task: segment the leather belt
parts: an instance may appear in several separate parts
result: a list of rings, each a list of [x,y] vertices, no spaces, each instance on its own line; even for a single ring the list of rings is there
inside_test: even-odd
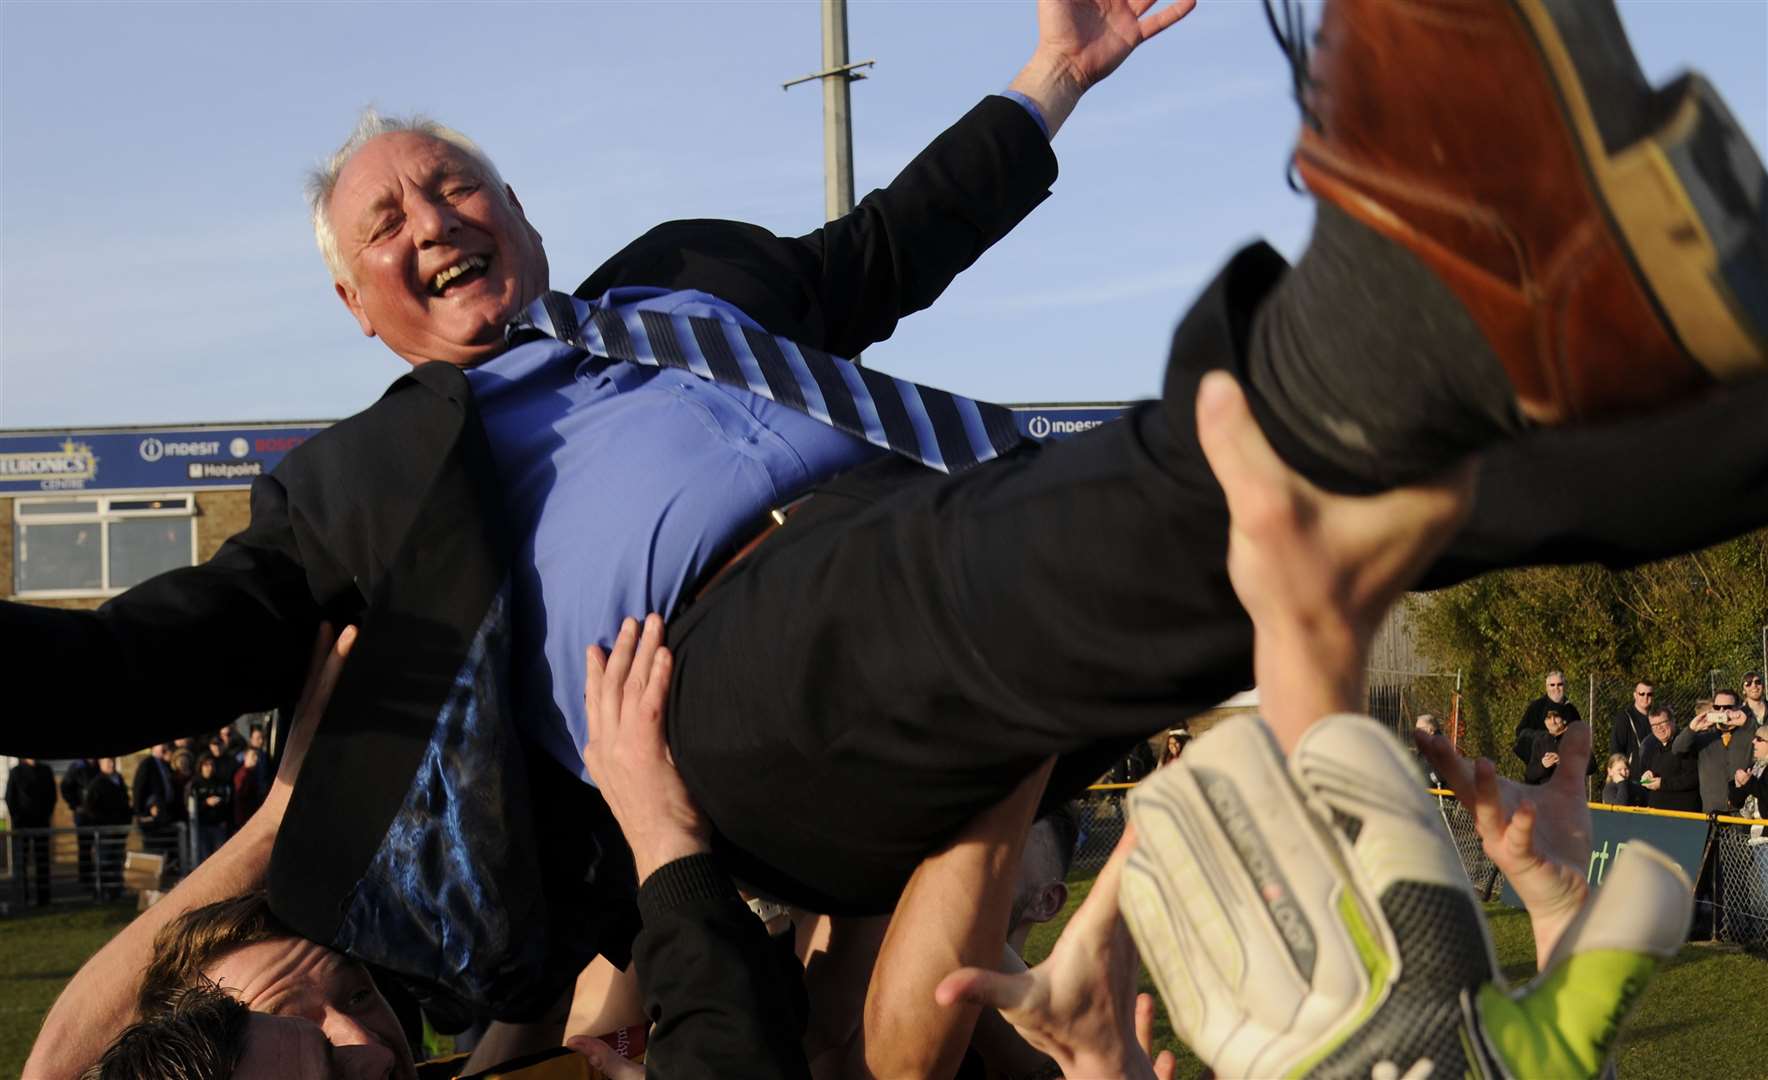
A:
[[[696,603],[727,573],[755,550],[765,540],[787,522],[791,515],[804,505],[811,496],[804,495],[782,507],[769,509],[768,519],[759,532],[739,548],[700,585],[694,595]]]

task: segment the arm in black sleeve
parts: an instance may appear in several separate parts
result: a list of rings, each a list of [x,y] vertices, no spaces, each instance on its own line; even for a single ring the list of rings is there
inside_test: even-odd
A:
[[[1518,759],[1526,764],[1529,759],[1529,753],[1533,745],[1535,734],[1544,729],[1540,699],[1536,699],[1526,708],[1516,728],[1513,743],[1513,753]]]
[[[633,945],[633,958],[647,1015],[655,1025],[646,1057],[646,1074],[654,1080],[708,1077],[808,1078],[810,1074],[802,1047],[803,1012],[788,1006],[792,992],[775,948],[755,914],[746,906],[712,855],[695,855],[666,864],[646,879],[637,896],[643,927]]]
[[[0,753],[49,758],[121,754],[218,725],[244,712],[273,707],[295,697],[320,615],[304,576],[280,483],[263,477],[252,486],[252,524],[225,543],[208,563],[163,573],[115,597],[96,611],[75,611],[0,601],[0,639],[6,643],[0,674],[16,695],[0,725]],[[48,715],[66,718],[53,724],[41,721]]]
[[[1532,739],[1525,768],[1524,777],[1525,782],[1531,784],[1540,784],[1552,776],[1553,768],[1542,765],[1542,759],[1546,753],[1556,748],[1554,740],[1544,732],[1538,734]]]
[[[1023,107],[1006,97],[989,96],[938,137],[886,187],[869,193],[853,211],[800,238],[782,238],[751,224],[709,220],[673,221],[657,227],[614,256],[579,286],[577,296],[591,299],[620,284],[699,289],[734,305],[771,331],[848,358],[891,336],[900,317],[929,307],[954,278],[1043,201],[1056,175],[1056,161],[1045,136]]]

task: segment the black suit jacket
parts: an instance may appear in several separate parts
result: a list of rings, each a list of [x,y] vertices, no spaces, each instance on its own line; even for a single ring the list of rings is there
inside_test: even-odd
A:
[[[278,838],[271,873],[272,908],[298,931],[514,1019],[548,1007],[597,948],[623,966],[636,924],[625,848],[595,792],[519,741],[508,719],[508,572],[513,546],[486,441],[465,375],[450,364],[428,363],[400,377],[376,404],[307,442],[252,488],[252,523],[204,565],[157,576],[90,613],[0,604],[8,668],[26,698],[7,711],[13,717],[65,714],[65,700],[32,702],[31,694],[82,687],[83,722],[47,726],[10,721],[0,731],[0,752],[48,758],[123,752],[293,699],[320,619],[362,626]],[[900,317],[929,305],[956,276],[1046,197],[1056,163],[1039,128],[1016,102],[990,96],[934,141],[886,188],[872,193],[849,215],[797,239],[731,221],[677,221],[657,227],[614,256],[576,290],[589,298],[620,284],[700,289],[736,305],[771,331],[847,356],[890,336]]]

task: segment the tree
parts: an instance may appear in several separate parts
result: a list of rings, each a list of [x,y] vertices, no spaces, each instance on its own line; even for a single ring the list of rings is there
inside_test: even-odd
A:
[[[1762,626],[1768,623],[1768,530],[1744,536],[1701,552],[1622,571],[1592,565],[1534,568],[1493,574],[1441,592],[1415,595],[1408,600],[1418,650],[1440,668],[1466,671],[1462,708],[1465,751],[1492,757],[1507,773],[1520,774],[1520,765],[1509,753],[1512,731],[1526,704],[1541,692],[1542,673],[1555,667],[1570,673],[1572,699],[1583,709],[1578,680],[1590,674],[1627,684],[1640,676],[1687,689],[1676,700],[1706,686],[1710,670],[1723,672],[1721,685],[1736,689],[1742,672],[1761,667]],[[1613,707],[1599,698],[1592,720],[1597,751],[1606,745]]]

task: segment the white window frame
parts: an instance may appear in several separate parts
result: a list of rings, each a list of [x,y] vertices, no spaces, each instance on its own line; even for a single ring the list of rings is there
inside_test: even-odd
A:
[[[132,492],[97,495],[76,491],[66,491],[50,496],[15,497],[13,507],[14,554],[13,576],[9,586],[16,587],[24,547],[22,534],[32,526],[93,524],[99,526],[101,544],[99,553],[102,585],[98,588],[20,590],[12,594],[18,599],[61,599],[107,597],[120,594],[124,589],[110,586],[109,527],[113,522],[155,518],[191,518],[189,565],[196,565],[198,546],[197,506],[195,492]],[[74,501],[97,502],[96,511],[31,514],[30,506]],[[112,503],[183,499],[183,505],[157,509],[112,510]]]

